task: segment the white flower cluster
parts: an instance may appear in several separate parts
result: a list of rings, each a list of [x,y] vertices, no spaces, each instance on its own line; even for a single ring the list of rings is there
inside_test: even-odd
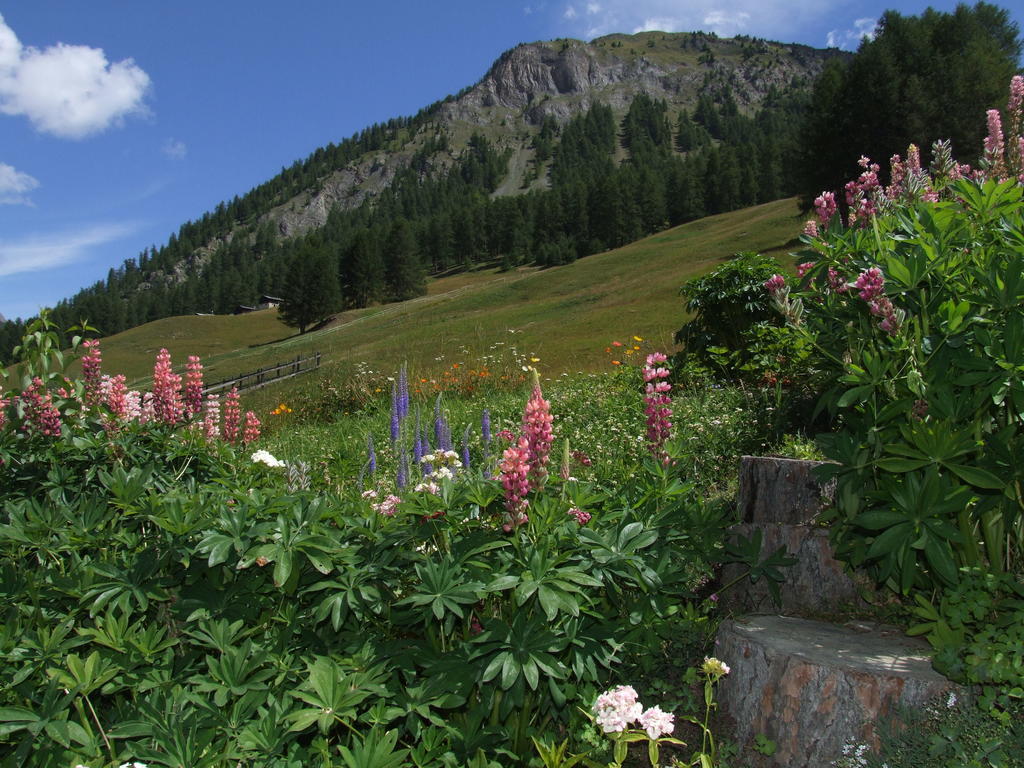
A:
[[[286,466],[285,462],[277,459],[267,451],[261,449],[252,454],[251,459],[255,463],[262,463],[269,467],[276,468],[284,467]]]
[[[860,768],[869,764],[866,755],[869,749],[868,744],[859,744],[847,742],[842,748],[843,757],[831,764],[837,768]]]
[[[426,477],[432,480],[453,479],[456,471],[462,468],[463,464],[454,450],[439,451],[423,455],[420,462],[425,465],[430,465],[432,470]]]
[[[639,701],[637,693],[632,686],[619,686],[600,695],[593,706],[593,710],[596,716],[595,720],[605,733],[622,732],[631,724],[636,722],[645,730],[650,739],[655,739],[670,734],[674,728],[674,715],[663,711],[658,705],[645,710]]]

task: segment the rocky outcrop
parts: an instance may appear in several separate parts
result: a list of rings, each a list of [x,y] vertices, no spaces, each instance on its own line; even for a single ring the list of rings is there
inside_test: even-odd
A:
[[[809,86],[829,58],[843,53],[775,43],[719,39],[709,35],[656,33],[636,36],[617,35],[588,43],[572,40],[522,44],[502,54],[477,84],[437,106],[437,121],[430,126],[430,132],[443,131],[454,139],[450,151],[432,161],[435,169],[444,169],[461,152],[473,131],[481,130],[500,145],[519,153],[528,152],[533,131],[548,115],[563,123],[597,103],[607,104],[620,116],[639,92],[667,102],[673,111],[694,106],[699,94],[728,86],[740,108],[756,108],[772,89],[786,90],[799,81]],[[408,164],[415,151],[415,144],[390,152],[381,152],[362,158],[328,176],[311,189],[266,214],[282,237],[296,236],[324,225],[332,208],[353,209],[391,184],[397,172]],[[499,188],[508,195],[524,190],[519,179],[511,179]],[[658,47],[649,51],[647,41],[657,41]],[[704,54],[704,63],[698,61],[697,48]]]

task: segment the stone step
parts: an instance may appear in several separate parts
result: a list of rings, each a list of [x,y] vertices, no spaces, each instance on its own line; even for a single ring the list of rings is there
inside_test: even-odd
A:
[[[717,635],[716,655],[731,667],[731,673],[721,680],[718,691],[719,709],[735,722],[735,739],[742,745],[749,744],[759,733],[775,742],[778,748],[765,764],[793,768],[824,768],[840,757],[845,744],[866,744],[874,750],[878,745],[875,727],[878,719],[893,714],[897,706],[921,707],[931,701],[945,700],[950,691],[961,697],[966,692],[932,669],[928,645],[917,638],[906,637],[897,629],[860,624],[855,628],[790,617],[765,615],[723,622]]]

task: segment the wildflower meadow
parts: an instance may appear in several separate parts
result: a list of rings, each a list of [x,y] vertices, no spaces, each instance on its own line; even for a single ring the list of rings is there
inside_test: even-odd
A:
[[[713,276],[684,292],[697,314],[679,334],[696,341],[673,356],[638,337],[594,340],[609,356],[607,372],[548,377],[535,355],[491,349],[486,358],[439,359],[436,371],[363,367],[343,383],[327,374],[303,394],[256,412],[237,391],[204,395],[203,364],[197,356],[176,367],[167,350],[157,352],[149,391],[130,390],[124,375],[103,371],[102,341],[83,323],[66,351],[46,313],[30,328],[0,391],[0,661],[0,763],[53,768],[299,766],[716,766],[743,765],[716,704],[716,685],[733,671],[713,651],[720,593],[756,579],[784,579],[777,553],[727,545],[738,456],[796,446],[831,460],[820,472],[837,480],[836,506],[825,520],[840,557],[867,572],[892,601],[878,608],[932,642],[937,670],[978,690],[977,702],[957,702],[926,713],[932,746],[915,746],[918,733],[886,735],[881,754],[851,744],[846,764],[929,765],[924,754],[1013,766],[1024,700],[1024,532],[1021,422],[1024,417],[1024,79],[1012,82],[1005,138],[999,113],[990,113],[982,167],[966,168],[939,142],[926,169],[916,148],[892,160],[887,183],[869,158],[841,201],[823,192],[799,241],[795,273],[762,274],[763,258],[730,264],[758,294],[750,314],[714,322],[707,292],[730,288]],[[722,585],[718,571],[725,562],[745,564],[745,576]]]

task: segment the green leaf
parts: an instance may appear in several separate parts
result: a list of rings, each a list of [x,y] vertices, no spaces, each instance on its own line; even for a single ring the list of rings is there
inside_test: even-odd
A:
[[[919,469],[930,463],[926,460],[903,458],[885,458],[875,461],[875,466],[887,472],[903,473]]]
[[[874,388],[872,385],[858,386],[846,391],[839,399],[837,405],[841,408],[849,407],[851,404],[858,403],[864,400],[870,395]]]
[[[986,470],[977,467],[960,464],[953,464],[949,463],[944,465],[950,470],[963,480],[974,486],[986,489],[997,490],[1002,490],[1007,483]]]

